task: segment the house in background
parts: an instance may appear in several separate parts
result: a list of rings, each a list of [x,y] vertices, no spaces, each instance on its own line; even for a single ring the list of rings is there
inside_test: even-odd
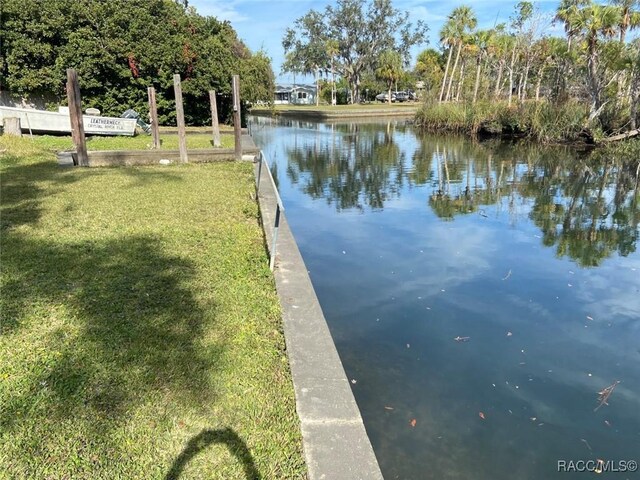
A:
[[[311,105],[316,105],[316,86],[300,85],[287,86],[281,85],[277,85],[276,88],[274,102],[276,104],[288,104]]]

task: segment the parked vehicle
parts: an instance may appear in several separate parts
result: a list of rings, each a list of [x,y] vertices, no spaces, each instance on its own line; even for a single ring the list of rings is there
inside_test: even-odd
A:
[[[404,102],[409,100],[409,96],[407,92],[401,91],[397,91],[399,92],[395,92],[395,98],[397,102]]]
[[[375,97],[377,101],[384,102],[388,102],[388,92],[384,92],[379,94]],[[395,102],[396,100],[396,95],[392,91],[391,96],[391,102]]]

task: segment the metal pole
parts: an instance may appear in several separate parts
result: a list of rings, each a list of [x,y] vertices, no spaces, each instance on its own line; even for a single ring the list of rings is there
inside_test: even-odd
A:
[[[263,160],[264,159],[262,150],[259,153],[259,167],[257,183],[256,189],[256,193],[259,194],[260,183],[261,179],[261,175]]]
[[[270,270],[273,271],[275,263],[276,251],[277,238],[280,219],[280,207],[278,203],[276,206],[276,212],[272,242],[271,254],[270,263]]]

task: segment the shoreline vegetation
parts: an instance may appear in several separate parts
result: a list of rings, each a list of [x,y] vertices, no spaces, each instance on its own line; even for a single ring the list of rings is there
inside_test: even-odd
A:
[[[588,115],[588,108],[577,102],[568,102],[562,105],[555,105],[545,101],[532,101],[510,106],[505,102],[452,103],[427,102],[416,113],[415,124],[422,130],[432,132],[445,132],[484,137],[492,136],[506,138],[528,139],[544,144],[558,143],[595,146],[605,136],[600,132],[591,130],[585,126]]]
[[[275,105],[270,108],[266,107],[259,107],[251,109],[250,114],[260,116],[278,116],[290,118],[305,119],[322,121],[323,120],[332,120],[344,118],[379,117],[390,117],[399,116],[404,117],[411,116],[415,116],[421,107],[422,103],[391,103],[369,103],[338,105],[301,105],[285,104]]]

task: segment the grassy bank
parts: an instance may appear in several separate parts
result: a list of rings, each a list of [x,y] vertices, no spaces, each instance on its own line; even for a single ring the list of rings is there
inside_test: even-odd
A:
[[[416,115],[416,125],[428,131],[444,131],[470,134],[503,135],[527,137],[544,143],[561,142],[572,142],[589,140],[584,129],[588,116],[588,108],[580,104],[571,102],[559,106],[544,102],[527,102],[521,105],[514,104],[510,107],[504,102],[479,102],[474,105],[462,103],[428,103],[422,106]]]
[[[420,107],[420,103],[410,102],[389,104],[385,103],[372,102],[367,104],[341,105],[321,105],[317,106],[313,105],[299,105],[285,104],[275,105],[271,108],[256,108],[252,109],[251,113],[256,115],[267,116],[277,115],[287,117],[314,120],[320,121],[325,120],[333,120],[343,118],[388,116],[412,116],[417,112]]]
[[[0,479],[180,479],[305,478],[300,436],[276,293],[264,250],[256,203],[249,197],[253,190],[252,164],[239,163],[192,164],[161,167],[93,169],[60,169],[52,153],[66,138],[15,139],[0,136],[1,196],[0,415]]]
[[[87,149],[90,151],[103,150],[138,150],[151,149],[152,143],[151,137],[147,135],[137,135],[133,137],[121,136],[95,136],[87,138]],[[33,145],[50,151],[76,150],[70,136],[34,136],[32,141]],[[212,143],[212,133],[195,133],[186,135],[187,148],[198,149],[213,148]],[[160,137],[162,149],[173,150],[178,149],[178,137],[176,133],[161,133]],[[233,135],[221,135],[221,148],[234,148],[234,139]],[[26,136],[22,138],[28,139],[30,137]]]

